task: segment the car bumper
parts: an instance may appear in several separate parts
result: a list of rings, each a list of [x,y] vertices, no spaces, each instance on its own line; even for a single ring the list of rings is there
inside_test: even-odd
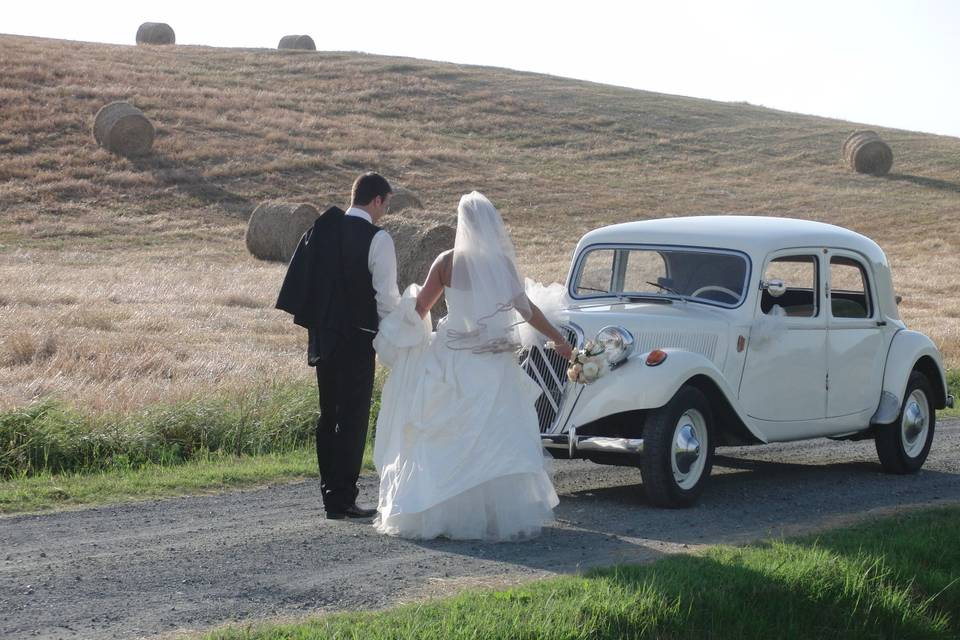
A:
[[[581,453],[599,452],[625,454],[642,455],[644,451],[644,439],[623,438],[596,436],[578,436],[575,429],[571,429],[567,434],[541,434],[541,444],[548,449],[554,449],[567,450],[570,459],[576,457]]]
[[[945,404],[946,408],[953,408],[955,405],[955,399],[953,395],[947,395]]]

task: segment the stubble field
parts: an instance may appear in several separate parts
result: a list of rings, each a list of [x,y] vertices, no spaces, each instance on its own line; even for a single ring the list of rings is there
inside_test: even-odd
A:
[[[253,260],[242,244],[246,218],[257,203],[270,197],[344,206],[354,175],[371,168],[419,194],[430,211],[453,211],[460,194],[475,188],[485,192],[502,210],[529,276],[546,281],[563,280],[572,249],[582,232],[603,224],[653,217],[719,212],[804,217],[847,226],[875,238],[889,253],[906,323],[933,336],[952,367],[960,360],[960,139],[876,128],[896,152],[893,173],[884,179],[851,174],[840,163],[840,144],[857,125],[737,103],[710,102],[505,70],[347,53],[303,53],[197,47],[150,48],[0,36],[0,337],[0,409],[8,410],[51,398],[94,412],[119,412],[288,381],[309,382],[311,372],[304,365],[302,332],[272,306],[285,267]],[[115,99],[131,100],[153,120],[158,132],[153,154],[137,161],[116,157],[96,147],[89,130],[98,107]]]

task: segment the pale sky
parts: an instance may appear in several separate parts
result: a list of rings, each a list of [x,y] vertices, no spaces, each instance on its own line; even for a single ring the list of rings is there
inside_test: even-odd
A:
[[[960,137],[960,0],[858,0],[724,1],[662,0],[651,2],[487,0],[483,2],[347,0],[337,2],[278,0],[258,3],[169,0],[150,3],[34,0],[5,5],[0,32],[66,39],[132,44],[140,22],[168,22],[175,30],[178,44],[275,48],[283,34],[309,34],[322,50],[345,50],[528,70],[659,92],[726,101],[744,101],[777,109]]]

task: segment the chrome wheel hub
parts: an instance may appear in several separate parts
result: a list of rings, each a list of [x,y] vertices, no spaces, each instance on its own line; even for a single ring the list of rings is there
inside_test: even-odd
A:
[[[929,405],[925,393],[919,389],[915,389],[906,400],[901,423],[901,439],[905,454],[912,458],[917,457],[922,452],[925,445],[929,428]]]
[[[698,482],[705,466],[708,437],[705,420],[702,414],[695,409],[689,409],[680,416],[675,427],[672,445],[671,464],[674,478],[680,488],[689,489]]]

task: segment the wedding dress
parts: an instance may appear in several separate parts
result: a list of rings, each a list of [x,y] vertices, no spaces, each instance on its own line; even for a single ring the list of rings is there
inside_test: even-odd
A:
[[[534,537],[550,520],[558,499],[546,470],[534,404],[541,390],[518,365],[515,354],[518,338],[516,327],[528,303],[510,242],[496,209],[476,191],[461,200],[450,287],[444,289],[449,313],[432,334],[429,316],[422,320],[415,309],[417,285],[406,290],[397,309],[382,321],[374,343],[381,361],[392,370],[383,388],[373,456],[381,478],[377,529],[384,533],[421,540],[445,536],[454,539],[514,540]]]

